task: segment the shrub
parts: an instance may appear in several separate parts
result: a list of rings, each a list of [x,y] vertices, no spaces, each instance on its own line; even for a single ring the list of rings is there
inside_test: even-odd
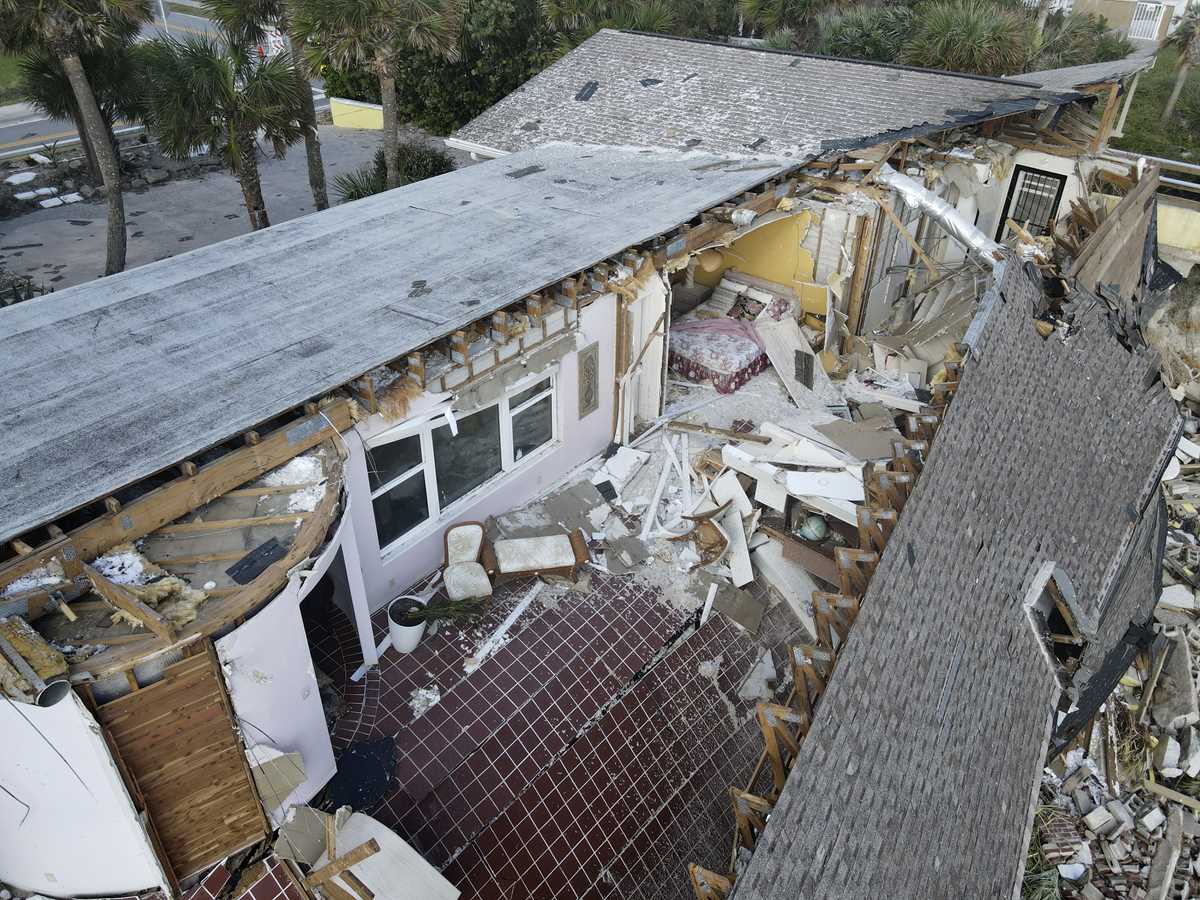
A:
[[[1031,70],[1053,69],[1123,58],[1133,52],[1134,46],[1121,35],[1110,30],[1105,19],[1091,14],[1071,12],[1066,14],[1056,13],[1049,18],[1039,47],[1034,58],[1027,68]]]
[[[381,103],[379,79],[365,69],[357,69],[347,72],[328,69],[323,74],[327,95],[363,102],[377,104]]]
[[[816,52],[834,56],[885,62],[897,60],[905,40],[913,28],[914,12],[912,8],[904,5],[858,7],[841,14],[827,14],[819,19]]]
[[[975,74],[998,76],[1023,71],[1032,42],[1033,21],[1024,11],[983,0],[936,0],[917,9],[911,39],[904,45],[901,60],[907,64]]]
[[[399,164],[401,184],[409,184],[454,170],[454,162],[447,153],[422,142],[401,142],[399,149]],[[371,162],[353,171],[335,176],[334,189],[340,202],[348,202],[383,192],[386,188],[386,164],[383,150],[379,149]]]

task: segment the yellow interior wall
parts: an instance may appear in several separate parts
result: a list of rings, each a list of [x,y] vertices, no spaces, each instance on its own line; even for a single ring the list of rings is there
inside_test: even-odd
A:
[[[806,312],[824,315],[826,311],[826,293],[823,287],[812,284],[814,273],[814,262],[811,254],[801,246],[811,224],[811,212],[804,212],[767,224],[734,241],[729,247],[718,250],[722,257],[719,266],[708,272],[698,265],[695,271],[695,281],[706,286],[716,286],[727,269],[736,269],[747,274],[791,287],[800,297]]]

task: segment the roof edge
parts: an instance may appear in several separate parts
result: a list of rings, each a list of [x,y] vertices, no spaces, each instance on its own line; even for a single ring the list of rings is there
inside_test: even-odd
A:
[[[1043,90],[1043,85],[1000,76],[990,76],[890,63],[763,47],[748,47],[713,39],[695,38],[642,31],[604,28],[596,33],[609,32],[688,43],[711,45],[741,51],[766,53],[799,58],[845,63],[883,69],[914,72],[1000,84],[1008,86],[1022,86]]]

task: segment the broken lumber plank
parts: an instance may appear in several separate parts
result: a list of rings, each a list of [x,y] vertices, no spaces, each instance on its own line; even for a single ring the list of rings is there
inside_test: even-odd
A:
[[[764,444],[770,443],[771,438],[752,432],[739,432],[724,428],[703,424],[675,421],[666,424],[667,430],[682,432],[701,434],[733,440]]]
[[[83,564],[84,573],[97,593],[114,607],[129,615],[163,640],[169,642],[175,639],[175,631],[172,625],[155,611],[138,599],[124,587],[113,582],[89,565]]]
[[[184,534],[232,528],[252,527],[274,525],[296,524],[309,517],[312,513],[298,512],[290,514],[228,519],[200,520],[164,526],[157,530],[156,534]]]
[[[304,882],[308,887],[319,887],[359,862],[379,852],[380,847],[376,838],[372,838],[312,872]]]
[[[940,275],[940,270],[934,262],[928,255],[917,240],[892,209],[888,198],[876,193],[880,208],[892,223],[899,233],[915,252],[922,263],[935,278]]]

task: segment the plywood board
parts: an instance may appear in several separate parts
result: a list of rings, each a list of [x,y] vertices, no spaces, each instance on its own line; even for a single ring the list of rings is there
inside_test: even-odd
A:
[[[96,717],[117,746],[144,798],[148,812],[176,876],[182,880],[262,838],[267,832],[266,821],[246,763],[242,743],[234,725],[221,677],[212,652],[201,652],[167,668],[161,680],[101,706]]]

